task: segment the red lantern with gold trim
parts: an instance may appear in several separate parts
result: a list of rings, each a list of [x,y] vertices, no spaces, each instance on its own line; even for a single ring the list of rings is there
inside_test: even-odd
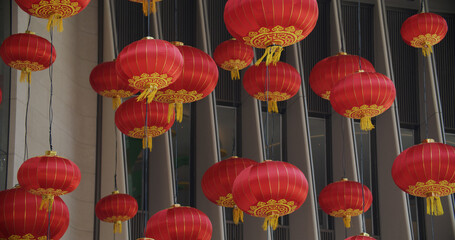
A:
[[[319,196],[319,205],[325,213],[333,217],[342,217],[346,228],[350,228],[351,217],[360,215],[369,209],[373,200],[371,192],[367,186],[363,185],[363,194],[362,191],[362,184],[354,181],[350,181],[346,178],[341,179],[343,180],[327,185],[321,192]]]
[[[23,82],[27,80],[30,84],[31,80],[31,72],[40,71],[48,68],[54,63],[56,56],[55,49],[49,41],[39,36],[32,32],[25,33],[15,34],[6,38],[0,47],[0,56],[7,65],[13,68],[21,71],[20,81]]]
[[[18,171],[17,178],[20,186],[29,192],[37,195],[41,195],[43,199],[40,206],[40,210],[44,208],[49,211],[52,207],[54,201],[54,197],[69,193],[75,190],[79,184],[81,179],[81,174],[77,165],[70,160],[56,155],[58,153],[54,151],[47,151],[44,156],[34,157],[29,159],[22,164]]]
[[[201,184],[204,195],[212,202],[220,206],[231,208],[233,208],[234,223],[236,224],[240,221],[243,221],[243,213],[236,205],[232,196],[232,187],[235,179],[241,171],[250,166],[258,164],[257,162],[247,158],[239,158],[235,156],[219,162],[211,166],[204,174],[202,178]]]
[[[147,16],[151,14],[156,12],[156,3],[162,1],[160,0],[128,0],[131,2],[139,3],[143,5],[143,10],[144,16]]]
[[[268,66],[264,63],[262,63],[258,66],[251,66],[246,72],[243,78],[243,85],[246,91],[253,97],[261,101],[268,101],[268,112],[278,112],[277,101],[283,101],[289,99],[297,93],[301,85],[301,77],[297,70],[292,66],[283,62],[279,62],[275,65]]]
[[[196,48],[189,46],[184,46],[182,42],[173,42],[183,56],[184,63],[182,72],[179,78],[172,84],[167,87],[158,90],[155,97],[155,101],[159,102],[168,103],[170,108],[169,114],[173,113],[175,107],[177,113],[176,120],[181,123],[183,116],[183,103],[189,103],[203,99],[211,93],[216,87],[218,80],[218,69],[213,59],[206,53]],[[170,122],[171,115],[167,117]]]
[[[65,18],[71,17],[79,13],[89,4],[90,0],[15,0],[19,7],[27,13],[35,17],[46,19],[48,19],[48,23],[47,28],[48,31],[55,26],[58,26],[58,30],[61,32],[63,31],[63,27],[62,20]]]
[[[306,199],[308,191],[308,183],[302,171],[295,166],[287,162],[271,161],[270,160],[249,167],[243,170],[236,178],[233,185],[233,198],[238,207],[243,211],[253,216],[265,218],[263,227],[265,231],[269,225],[276,229],[279,217],[292,213],[300,207]]]
[[[318,5],[316,0],[294,0],[296,1],[280,0],[259,1],[251,0],[228,0],[225,6],[224,15],[224,21],[228,30],[235,38],[243,41],[248,45],[258,48],[266,48],[264,56],[259,59],[258,63],[267,56],[266,62],[268,66],[272,62],[278,62],[283,48],[301,41],[309,35],[316,25],[318,17]]]
[[[49,217],[47,212],[39,210],[41,199],[39,196],[29,193],[22,188],[18,187],[0,192],[0,239],[46,239],[48,230]],[[50,213],[50,233],[51,239],[58,240],[64,235],[69,225],[69,212],[67,207],[61,198],[56,197]]]
[[[136,199],[131,196],[127,194],[120,194],[119,191],[114,191],[112,194],[101,199],[96,205],[95,209],[96,215],[100,220],[105,222],[114,223],[114,233],[122,233],[122,223],[120,222],[126,221],[134,217],[138,210],[138,205]]]
[[[396,94],[396,90],[392,81],[384,75],[379,73],[365,72],[360,72],[349,75],[334,86],[331,95],[330,101],[332,106],[337,113],[349,118],[361,120],[360,124],[362,130],[367,131],[374,129],[374,126],[371,122],[371,118],[381,114],[385,111],[390,108],[394,101]]]
[[[361,233],[360,235],[356,236],[349,237],[344,240],[375,240],[375,238],[369,236],[369,234],[365,233]]]
[[[359,57],[355,55],[351,55],[341,52],[335,56],[331,56],[324,59],[318,62],[313,68],[310,73],[309,80],[310,87],[312,88],[313,92],[324,99],[330,100],[330,94],[333,87],[337,82],[344,78],[348,75],[358,72],[360,70],[359,65]],[[361,57],[361,61],[362,69],[366,72],[375,72],[373,65],[367,60]]]
[[[146,237],[161,240],[184,240],[188,239],[207,240],[211,240],[212,234],[212,225],[209,218],[201,211],[197,209],[189,207],[182,207],[178,204],[171,206],[171,208],[159,211],[148,220],[145,232]]]
[[[413,146],[403,151],[395,160],[392,167],[392,176],[396,185],[402,190],[411,195],[419,197],[425,197],[427,200],[427,214],[437,216],[443,214],[440,198],[455,193],[455,148],[449,145],[441,143],[437,143],[432,139],[427,139],[421,144]]]
[[[447,33],[448,29],[447,23],[445,19],[439,15],[432,13],[420,13],[414,15],[410,17],[403,23],[400,31],[403,41],[407,44],[413,47],[417,48],[421,48],[424,56],[430,55],[432,52],[432,46],[437,44],[444,38]]]
[[[254,52],[252,47],[246,45],[241,41],[237,40],[234,38],[229,40],[225,41],[218,45],[213,54],[213,58],[219,67],[223,69],[231,72],[231,79],[233,80],[240,79],[240,75],[239,71],[247,67],[252,63],[254,56]]]
[[[145,101],[137,102],[133,97],[120,105],[115,114],[115,121],[116,125],[121,132],[130,137],[135,138],[143,139],[143,147],[146,148],[152,149],[152,138],[160,135],[168,131],[173,126],[175,113],[171,112],[171,121],[168,123],[168,110],[169,112],[168,104],[156,102],[154,101],[148,104]],[[146,119],[146,107],[147,109],[147,137],[144,130]],[[146,146],[146,142],[149,144]]]
[[[112,98],[113,102],[113,110],[117,109],[121,103],[121,99],[129,97],[135,94],[139,91],[125,83],[125,81],[120,79],[120,77],[117,73],[115,67],[115,61],[105,62],[98,65],[93,69],[90,75],[90,83],[93,89],[99,94],[105,97]]]

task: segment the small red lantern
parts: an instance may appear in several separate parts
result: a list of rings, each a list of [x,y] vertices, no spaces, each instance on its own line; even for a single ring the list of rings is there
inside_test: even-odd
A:
[[[290,163],[266,160],[266,161],[249,167],[243,170],[236,178],[233,185],[233,198],[238,207],[243,211],[253,216],[265,218],[263,227],[265,231],[269,225],[276,229],[279,217],[292,213],[300,207],[306,199],[308,191],[308,183],[302,171]]]
[[[47,29],[49,32],[51,28],[58,25],[60,33],[64,30],[62,22],[63,18],[67,18],[75,15],[82,11],[85,7],[89,4],[90,0],[15,0],[19,7],[23,10],[30,15],[34,16],[39,18],[48,19]]]
[[[419,197],[425,197],[427,200],[427,214],[436,216],[444,214],[443,213],[440,197],[446,196],[455,193],[455,148],[449,145],[441,143],[437,143],[432,139],[426,139],[422,144],[416,145],[409,148],[402,152],[395,160],[392,167],[392,176],[395,183],[400,189],[411,195]]]
[[[33,194],[41,195],[43,199],[40,206],[40,211],[44,206],[44,209],[51,210],[54,201],[54,197],[69,193],[75,190],[79,184],[81,179],[81,174],[77,165],[69,159],[57,156],[57,152],[48,150],[44,156],[34,157],[29,159],[22,164],[18,171],[17,177],[18,181],[22,188]]]
[[[225,6],[224,15],[224,21],[229,32],[236,38],[245,42],[245,44],[258,48],[266,48],[264,56],[259,59],[258,63],[267,56],[266,62],[268,66],[271,62],[275,63],[279,61],[280,55],[284,47],[297,43],[307,37],[315,27],[318,17],[318,5],[316,0],[296,0],[292,1],[284,0],[257,1],[253,0],[228,0]]]
[[[189,239],[206,240],[210,240],[212,236],[212,225],[209,218],[201,211],[197,209],[189,207],[182,207],[178,204],[174,204],[171,208],[159,211],[148,220],[146,230],[146,237],[161,240],[184,240]]]
[[[331,56],[324,59],[320,61],[315,65],[311,71],[309,78],[309,82],[311,89],[312,87],[313,92],[324,99],[330,100],[330,94],[333,87],[337,82],[344,78],[348,75],[358,72],[360,70],[359,65],[359,56],[353,55],[349,55],[343,52],[341,52],[335,56]],[[366,72],[375,72],[373,65],[367,60],[361,57],[361,63],[362,69]]]
[[[234,38],[223,42],[214,50],[213,57],[218,66],[225,70],[230,71],[232,80],[240,79],[240,75],[239,71],[247,67],[251,64],[254,57],[254,52],[252,47],[246,45],[241,41],[237,40]]]
[[[137,99],[139,101],[147,98],[149,104],[153,99],[157,91],[158,90],[164,88],[175,82],[180,76],[183,66],[183,58],[178,48],[166,41],[154,39],[151,37],[147,37],[143,39],[132,43],[125,47],[120,53],[116,61],[116,68],[119,75],[128,77],[125,81],[131,86],[141,91],[143,91]]]
[[[160,0],[129,0],[130,2],[141,3],[143,6],[143,12],[145,16],[147,16],[151,13],[155,13],[156,11],[156,2],[162,1]]]
[[[333,217],[342,217],[346,228],[350,228],[351,216],[358,216],[367,211],[370,207],[372,203],[372,195],[367,186],[363,185],[363,195],[362,192],[362,183],[351,181],[344,177],[341,181],[329,184],[321,192],[319,196],[319,205],[325,213]]]
[[[375,240],[375,238],[369,236],[369,234],[365,233],[361,233],[360,235],[356,236],[349,237],[344,240]]]
[[[172,126],[174,122],[174,117],[175,115],[172,111],[171,120],[172,121],[168,122],[168,104],[156,102],[154,101],[150,103],[142,102],[137,102],[133,97],[120,105],[115,114],[115,121],[116,125],[121,132],[130,137],[135,138],[143,139],[143,148],[146,148],[146,142],[148,142],[148,148],[152,150],[152,138],[160,135],[168,131]],[[146,105],[148,105],[147,114],[147,136],[144,130],[146,117]]]
[[[445,19],[439,15],[432,13],[420,13],[414,15],[410,17],[403,23],[400,31],[402,38],[406,44],[416,48],[421,48],[424,56],[430,55],[432,52],[432,46],[437,44],[444,38],[447,33],[448,29],[447,23]]]
[[[206,53],[196,48],[189,46],[184,46],[182,42],[173,42],[183,56],[184,63],[182,72],[179,78],[172,84],[162,89],[158,90],[155,97],[155,101],[159,102],[168,103],[170,108],[169,113],[170,115],[174,111],[174,107],[177,111],[176,121],[181,122],[183,118],[183,103],[189,103],[203,99],[211,93],[216,87],[218,80],[218,69],[213,59]],[[171,115],[167,117],[170,122]]]
[[[96,205],[95,209],[96,215],[100,220],[105,222],[114,223],[114,233],[122,233],[122,223],[120,222],[126,221],[134,217],[138,210],[138,205],[136,199],[131,196],[127,194],[120,194],[119,191],[114,191],[112,194],[101,199]]]
[[[201,184],[203,192],[209,200],[217,205],[230,208],[233,208],[234,223],[237,224],[239,220],[243,222],[243,213],[236,205],[233,199],[232,192],[232,188],[234,181],[240,172],[250,166],[255,165],[258,163],[248,158],[239,158],[235,156],[219,162],[211,166],[204,174],[202,178]]]
[[[330,100],[332,106],[336,112],[346,117],[354,119],[361,119],[360,125],[362,130],[368,131],[374,129],[374,126],[371,122],[371,118],[381,114],[389,108],[390,108],[394,101],[396,94],[396,90],[392,81],[384,75],[379,73],[365,72],[359,72],[348,76],[340,81],[333,87]]]
[[[251,66],[246,72],[243,79],[243,85],[246,91],[253,97],[261,101],[268,101],[268,112],[278,112],[277,101],[283,101],[289,99],[297,93],[301,85],[301,77],[297,70],[289,64],[283,62],[279,62],[275,65],[268,66],[264,63],[262,63],[258,66]]]
[[[41,199],[39,196],[29,193],[22,188],[18,187],[0,192],[0,239],[7,239],[11,240],[16,239],[47,239],[48,223],[50,226],[50,233],[51,239],[58,240],[64,235],[69,225],[69,212],[67,207],[61,198],[57,197],[55,198],[50,215],[50,225],[49,222],[49,214],[45,211],[39,211],[39,207]]]
[[[23,82],[26,80],[30,83],[31,79],[31,72],[40,71],[48,68],[54,63],[56,56],[55,49],[49,41],[39,36],[32,32],[27,32],[25,33],[15,34],[10,36],[6,39],[4,41],[0,47],[0,55],[5,63],[9,66],[13,68],[21,71],[20,81]]]
[[[123,81],[117,73],[115,67],[115,62],[114,61],[110,62],[105,62],[98,65],[93,69],[90,75],[90,83],[93,89],[99,94],[105,97],[113,98],[113,106],[114,110],[120,106],[122,98],[126,98],[136,94],[138,90],[130,86]]]

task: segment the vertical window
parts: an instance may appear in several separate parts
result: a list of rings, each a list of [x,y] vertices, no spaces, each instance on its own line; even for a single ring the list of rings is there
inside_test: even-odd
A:
[[[229,106],[217,105],[217,114],[219,135],[220,147],[220,151],[221,159],[223,160],[235,155],[240,155],[238,151],[239,151],[238,146],[239,136],[236,136],[237,132],[238,118],[237,108]]]

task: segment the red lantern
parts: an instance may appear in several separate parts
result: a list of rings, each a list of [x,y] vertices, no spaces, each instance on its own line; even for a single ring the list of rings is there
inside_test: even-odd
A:
[[[156,11],[156,2],[162,1],[160,0],[128,0],[132,2],[141,3],[143,6],[143,12],[145,16],[147,16],[151,13],[155,13]]]
[[[49,41],[41,37],[36,35],[32,32],[26,32],[28,33],[15,34],[10,36],[6,39],[4,41],[0,47],[0,55],[6,64],[11,67],[21,71],[20,81],[23,82],[26,80],[30,83],[31,79],[31,72],[40,71],[49,68],[51,64],[55,62],[56,54],[55,49]]]
[[[44,209],[50,210],[54,201],[54,197],[69,193],[75,190],[79,184],[81,179],[81,174],[77,165],[70,160],[62,157],[57,156],[57,152],[48,150],[44,156],[34,157],[29,159],[22,164],[18,171],[17,178],[20,186],[29,192],[37,195],[41,195],[43,199],[40,206],[40,211],[44,206]]]
[[[15,0],[19,7],[23,10],[30,15],[34,16],[39,18],[48,19],[47,29],[49,32],[51,28],[58,25],[60,33],[64,30],[62,22],[63,18],[67,18],[75,15],[82,11],[85,7],[89,4],[90,0]]]
[[[239,220],[243,222],[243,213],[236,205],[232,196],[232,188],[234,181],[240,172],[250,166],[255,165],[258,163],[248,158],[239,158],[235,156],[219,162],[211,166],[204,174],[202,178],[201,184],[203,192],[209,200],[217,205],[225,207],[233,208],[234,223],[237,224]]]
[[[146,38],[132,43],[125,47],[120,53],[116,61],[116,69],[120,76],[127,76],[126,81],[130,86],[144,92],[138,97],[138,101],[148,98],[148,104],[152,101],[157,91],[175,82],[179,77],[182,71],[183,65],[183,58],[178,48],[166,41],[162,40],[157,40],[147,36]]]
[[[258,66],[251,66],[246,72],[243,79],[243,85],[246,91],[253,97],[261,101],[268,101],[268,112],[278,112],[277,101],[283,101],[289,99],[297,93],[301,84],[301,77],[297,70],[289,64],[283,62],[279,62],[275,65],[267,66],[264,62]]]
[[[168,114],[172,114],[175,107],[177,111],[177,121],[181,123],[183,116],[183,103],[189,103],[203,99],[211,93],[215,88],[218,81],[218,69],[216,64],[210,56],[204,52],[196,48],[188,46],[184,46],[182,42],[173,42],[183,56],[184,63],[182,72],[179,78],[172,84],[162,89],[158,90],[155,97],[155,101],[166,103],[169,103],[170,110]],[[168,121],[170,121],[171,115],[168,116]]]
[[[393,104],[396,94],[395,86],[391,80],[383,74],[368,72],[357,72],[359,73],[352,74],[340,81],[333,87],[330,99],[331,104],[335,111],[346,117],[356,119],[361,119],[361,129],[366,131],[374,129],[371,118],[381,114],[389,108]]]
[[[432,52],[432,46],[440,42],[445,36],[448,30],[448,26],[446,20],[442,17],[436,14],[432,13],[420,13],[410,17],[403,23],[400,31],[402,38],[406,44],[416,48],[421,48],[423,52],[424,56],[430,55]]]
[[[342,217],[346,228],[350,228],[351,216],[358,216],[367,211],[370,207],[372,203],[372,195],[367,186],[363,185],[363,194],[362,191],[362,183],[351,181],[344,177],[341,181],[330,184],[323,189],[319,196],[319,205],[325,213],[333,217]]]
[[[129,86],[125,81],[121,80],[115,69],[115,62],[114,61],[110,62],[105,62],[98,65],[93,69],[90,75],[90,83],[93,89],[99,94],[105,97],[113,98],[113,106],[114,110],[120,106],[121,102],[121,98],[126,98],[135,94],[139,91],[134,88]]]
[[[127,194],[120,194],[119,191],[114,191],[112,194],[103,198],[96,204],[95,211],[97,216],[100,220],[105,222],[114,223],[114,233],[122,233],[122,224],[121,222],[129,220],[135,216],[138,210],[138,205],[136,199],[131,196]]]
[[[181,207],[177,204],[171,207],[171,208],[159,211],[148,220],[146,230],[146,237],[161,240],[184,240],[189,239],[206,240],[210,240],[212,235],[212,225],[209,218],[201,211],[197,209],[189,207]]]
[[[333,87],[337,82],[344,78],[348,75],[358,72],[360,70],[359,65],[359,57],[355,55],[349,55],[343,52],[341,52],[335,56],[331,56],[324,59],[320,61],[315,65],[311,71],[309,78],[309,82],[311,89],[312,87],[313,92],[324,99],[330,100],[330,94]],[[366,72],[375,72],[373,65],[367,60],[361,57],[361,63],[362,69]]]
[[[253,216],[265,218],[263,227],[265,231],[269,225],[276,229],[279,217],[292,213],[300,207],[306,199],[308,191],[308,183],[303,173],[295,166],[286,162],[270,161],[267,161],[251,166],[242,171],[235,180],[233,186],[233,198],[238,207],[243,211]]]
[[[375,240],[375,238],[369,236],[369,234],[365,233],[361,233],[360,235],[356,236],[349,237],[344,240]]]
[[[39,206],[41,200],[39,196],[29,193],[20,187],[3,191],[0,192],[0,239],[46,239],[48,230],[49,218],[47,211],[39,211]],[[53,204],[50,216],[50,233],[51,239],[57,240],[61,238],[67,230],[69,223],[69,212],[67,207],[61,198],[56,197]]]
[[[392,167],[392,176],[396,185],[402,190],[411,195],[419,197],[425,197],[427,200],[427,214],[436,216],[444,214],[443,213],[440,197],[446,196],[455,193],[455,148],[449,145],[441,143],[435,143],[433,139],[427,139],[421,144],[413,146],[405,150],[396,158]]]
[[[232,80],[240,79],[240,75],[239,71],[247,67],[251,64],[254,57],[254,53],[253,49],[249,46],[245,45],[242,41],[237,40],[234,38],[223,42],[214,50],[213,57],[218,66],[225,70],[230,71]]]
[[[266,64],[275,63],[279,61],[282,48],[296,43],[307,37],[316,25],[318,17],[318,5],[316,0],[293,0],[295,1],[281,0],[258,1],[252,0],[228,0],[225,6],[224,15],[224,21],[229,32],[236,38],[245,42],[245,44],[258,48],[266,48],[264,56],[259,59],[258,63],[267,56]]]
[[[172,113],[170,123],[167,119],[168,115],[168,104],[164,103],[153,102],[149,104],[145,102],[137,102],[133,97],[120,105],[115,114],[115,121],[116,125],[121,132],[130,137],[135,138],[143,139],[143,147],[146,148],[146,142],[148,142],[148,148],[152,150],[152,138],[160,135],[168,131],[172,126],[174,122],[174,113]],[[147,136],[144,130],[146,117],[146,105],[148,105],[147,114]]]

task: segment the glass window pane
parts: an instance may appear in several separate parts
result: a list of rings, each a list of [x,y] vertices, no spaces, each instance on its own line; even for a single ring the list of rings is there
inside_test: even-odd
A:
[[[402,144],[403,150],[404,150],[410,147],[415,145],[415,130],[411,129],[401,128],[401,132]]]
[[[455,134],[453,133],[447,133],[446,131],[445,135],[446,139],[446,144],[450,145],[455,147]]]
[[[234,147],[236,144],[237,139],[235,139],[237,119],[236,107],[232,107],[217,105],[217,114],[219,135],[220,147],[220,153],[223,160],[228,158],[232,156],[238,155],[237,151]]]
[[[265,145],[266,143],[266,153],[269,159],[273,160],[286,161],[282,156],[282,134],[283,130],[282,119],[282,114],[276,113],[268,113],[267,111],[263,111],[262,116],[264,131],[264,138],[266,138]],[[263,107],[267,105],[263,103]]]
[[[7,165],[8,148],[9,126],[9,101],[10,95],[9,91],[10,87],[11,69],[5,64],[0,64],[0,88],[2,92],[2,101],[0,105],[0,136],[2,136],[0,139],[0,190],[6,189]],[[0,21],[4,27],[0,29],[0,42],[4,42],[4,39],[11,35],[11,14],[11,1],[0,1]]]

